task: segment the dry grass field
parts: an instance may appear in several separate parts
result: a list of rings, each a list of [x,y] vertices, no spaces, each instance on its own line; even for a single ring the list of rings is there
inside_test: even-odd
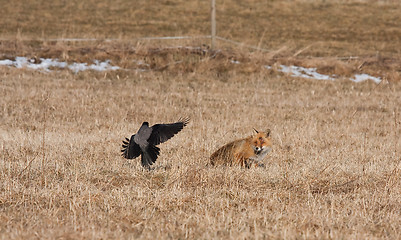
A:
[[[396,1],[308,1],[270,1],[264,5],[252,0],[246,5],[240,1],[219,1],[220,36],[272,50],[267,52],[255,51],[221,42],[218,51],[206,49],[210,40],[160,41],[133,41],[136,36],[207,35],[209,4],[198,1],[161,1],[157,5],[138,0],[132,7],[127,0],[104,1],[17,1],[0,1],[0,60],[24,56],[37,60],[42,57],[89,63],[95,59],[109,59],[123,70],[103,72],[88,71],[76,73],[66,70],[46,72],[0,66],[0,239],[353,239],[401,239],[401,68],[401,5]],[[191,118],[191,123],[172,139],[160,145],[161,153],[152,171],[143,170],[138,159],[129,161],[120,156],[121,141],[136,131],[144,120],[151,123],[172,122],[187,116]],[[251,134],[254,129],[272,129],[273,150],[265,160],[266,168],[212,167],[207,165],[210,154],[225,143]],[[277,71],[278,64],[294,64],[307,67],[317,67],[319,72],[339,75],[335,82],[295,78]],[[384,79],[379,85],[370,81],[357,83],[347,80],[354,73],[367,73]],[[45,38],[119,38],[115,41],[75,42],[50,42]],[[195,48],[172,48],[172,46],[186,46]]]

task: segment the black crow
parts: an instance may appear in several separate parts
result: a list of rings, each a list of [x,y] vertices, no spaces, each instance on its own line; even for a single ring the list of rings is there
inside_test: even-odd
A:
[[[189,122],[190,118],[182,118],[184,119],[179,119],[179,121],[175,123],[165,124],[156,124],[149,128],[149,122],[143,122],[142,125],[136,134],[132,135],[130,139],[126,138],[123,142],[122,149],[122,156],[128,159],[133,159],[141,155],[141,163],[144,168],[150,169],[150,167],[156,160],[161,150],[156,145],[160,144],[166,141],[171,138],[185,127]]]

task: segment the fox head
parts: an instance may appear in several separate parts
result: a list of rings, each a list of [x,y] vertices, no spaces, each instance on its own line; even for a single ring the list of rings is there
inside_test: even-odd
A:
[[[252,142],[251,146],[252,145],[254,152],[256,155],[263,154],[267,154],[271,149],[272,144],[271,142],[270,133],[270,129],[268,129],[264,132],[259,131],[255,129],[254,128],[255,134],[251,136]]]

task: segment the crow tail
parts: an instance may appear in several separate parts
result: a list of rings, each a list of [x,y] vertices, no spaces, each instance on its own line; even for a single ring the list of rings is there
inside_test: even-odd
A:
[[[141,156],[141,160],[142,166],[148,169],[149,170],[151,165],[155,162],[160,152],[160,148],[157,147],[153,145],[149,145],[145,152],[144,150],[143,153]]]

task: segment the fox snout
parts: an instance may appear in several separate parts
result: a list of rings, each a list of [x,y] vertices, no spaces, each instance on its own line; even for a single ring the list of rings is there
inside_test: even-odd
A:
[[[256,154],[260,154],[262,152],[263,148],[264,147],[258,147],[258,146],[254,148],[255,155]]]

